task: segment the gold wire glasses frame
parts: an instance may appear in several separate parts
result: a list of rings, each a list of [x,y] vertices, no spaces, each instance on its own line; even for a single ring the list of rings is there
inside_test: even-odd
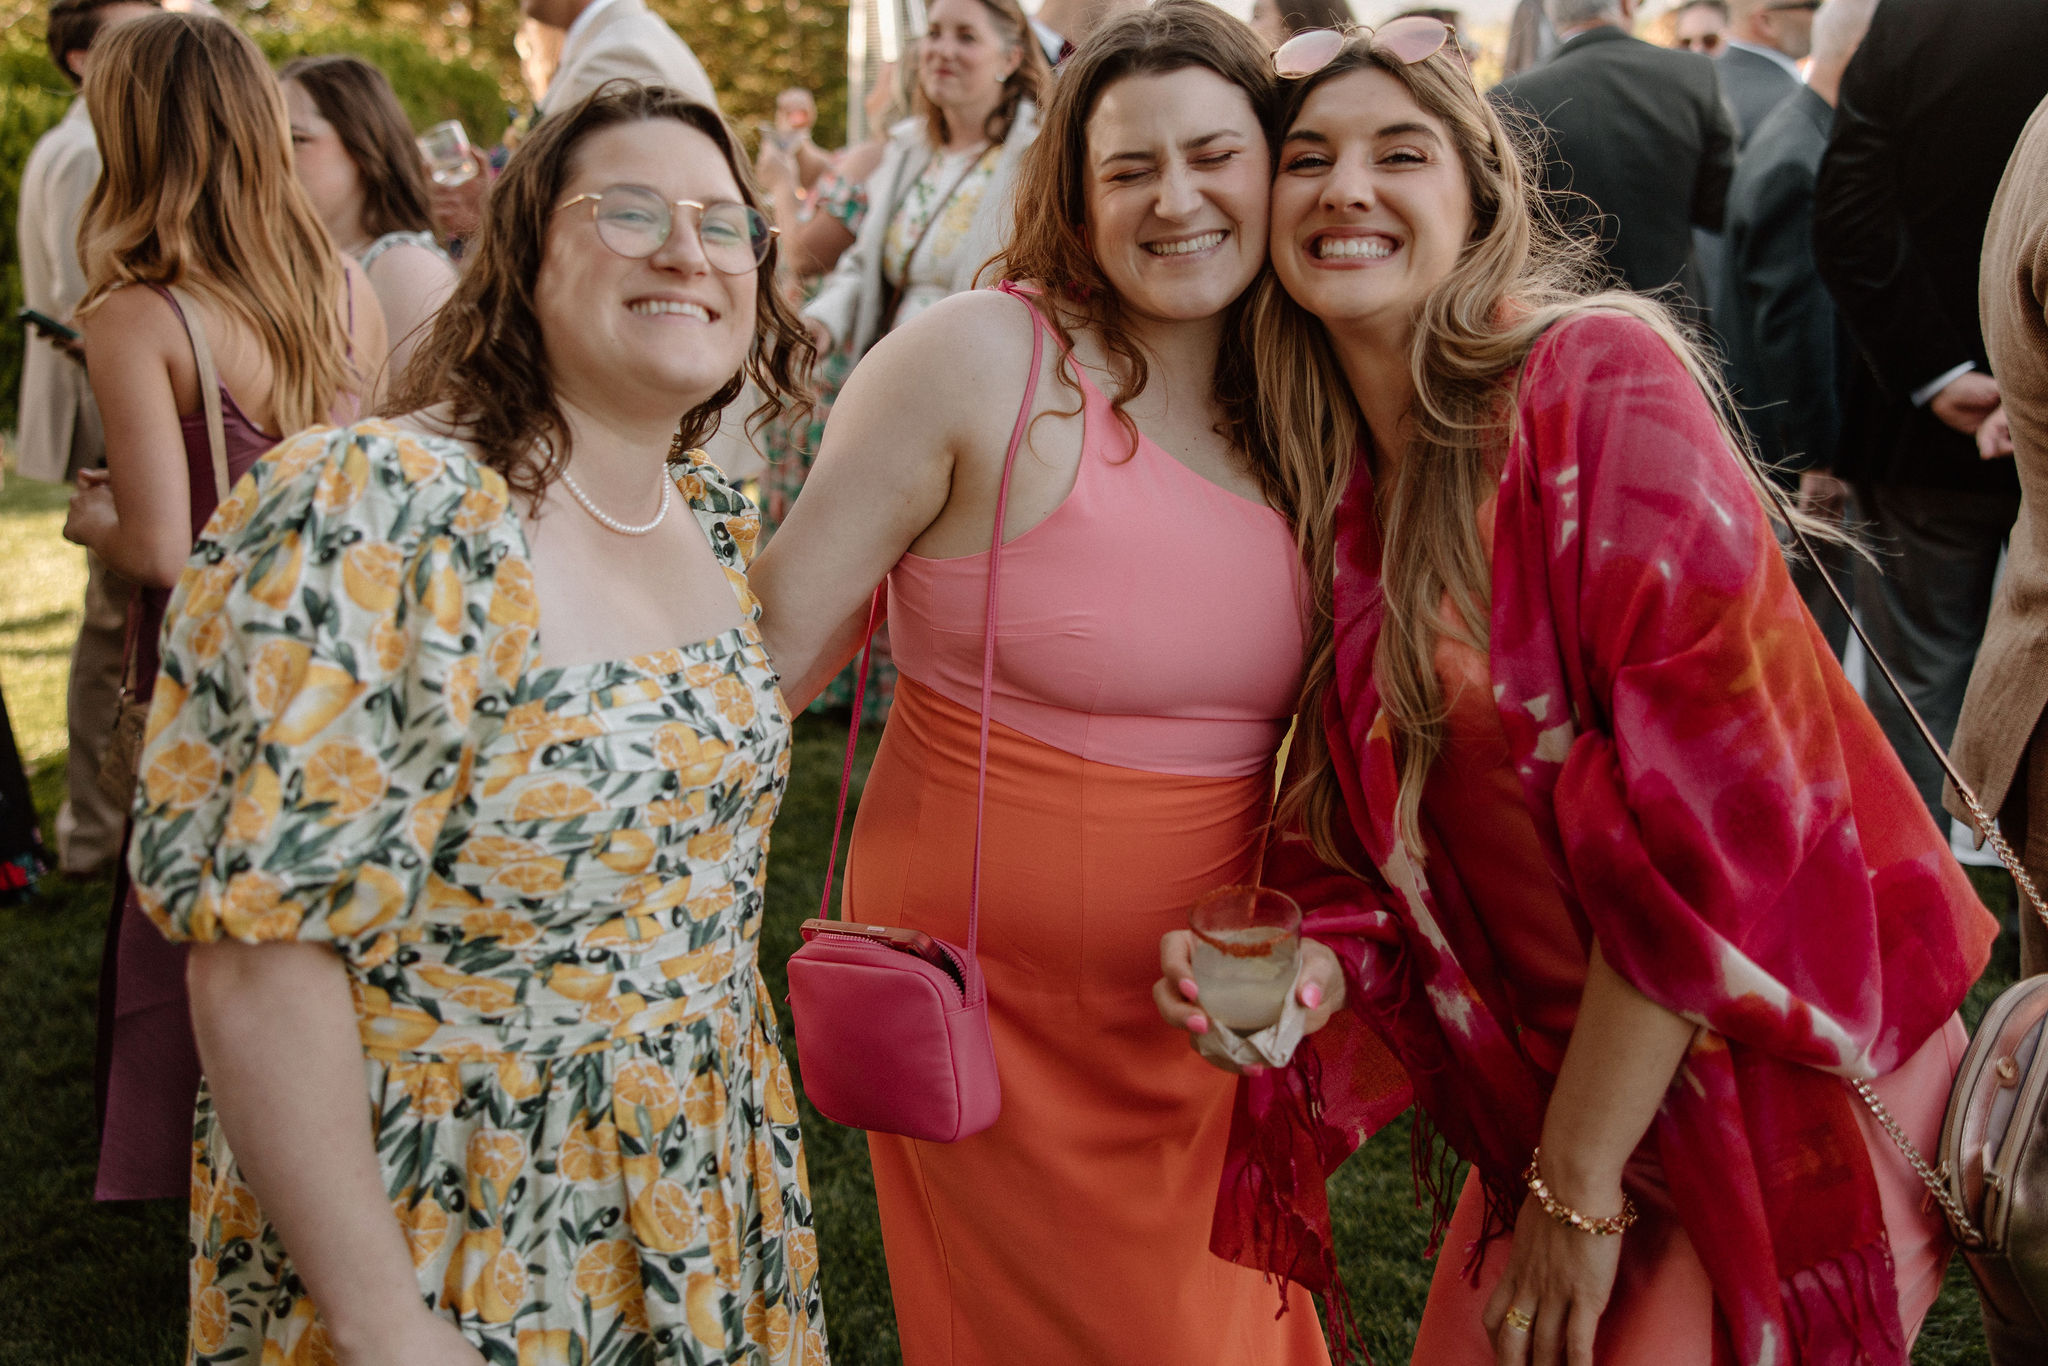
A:
[[[647,259],[661,249],[674,230],[677,209],[696,211],[695,231],[707,263],[725,275],[743,275],[760,267],[780,230],[770,225],[764,215],[749,205],[730,201],[706,205],[694,200],[665,201],[652,190],[632,185],[619,185],[571,198],[556,206],[556,213],[588,202],[600,239],[612,252],[629,259]]]
[[[1390,21],[1376,30],[1361,26],[1349,30],[1317,29],[1297,33],[1273,53],[1274,72],[1282,78],[1297,79],[1312,75],[1329,65],[1355,36],[1367,36],[1375,49],[1408,66],[1429,59],[1451,42],[1453,29],[1440,20],[1424,15],[1410,15]],[[1462,48],[1454,48],[1463,57]]]

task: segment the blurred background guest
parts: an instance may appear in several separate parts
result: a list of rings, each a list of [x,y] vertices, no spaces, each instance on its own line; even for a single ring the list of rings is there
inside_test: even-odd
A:
[[[1960,772],[1979,794],[2037,882],[2048,882],[2048,737],[2042,729],[2048,706],[2048,532],[2048,312],[2048,101],[2033,114],[2010,161],[1990,213],[1980,271],[1980,301],[1987,355],[1998,379],[2002,409],[1985,425],[2006,424],[2018,477],[2025,492],[2012,536],[2004,586],[1993,606],[1955,734],[1954,756]],[[2021,971],[2029,976],[2048,971],[2048,929],[2023,909],[2020,914]],[[1964,816],[1963,806],[1951,797],[1950,810]],[[1987,1324],[1995,1312],[1986,1301]]]
[[[1116,13],[1149,2],[1149,0],[1043,0],[1030,20],[1030,27],[1050,68],[1055,70],[1102,22]]]
[[[1503,59],[1503,76],[1511,76],[1547,60],[1556,50],[1558,38],[1542,0],[1518,0],[1511,14],[1507,46]]]
[[[831,158],[814,144],[813,137],[817,112],[815,98],[808,89],[791,88],[781,91],[776,98],[776,110],[773,123],[760,128],[764,146],[772,145],[794,162],[796,184],[806,196],[817,181],[831,167]]]
[[[127,813],[103,792],[97,778],[118,702],[129,584],[88,551],[83,615],[71,656],[67,699],[68,750],[65,799],[56,819],[58,864],[68,874],[87,878],[108,869],[118,853]],[[60,323],[68,319],[87,289],[76,242],[85,207],[101,169],[86,100],[76,97],[62,119],[38,140],[21,175],[16,225],[24,305]],[[23,355],[16,448],[19,473],[36,480],[67,481],[105,462],[101,423],[79,351],[53,336],[31,335]],[[52,62],[75,88],[83,84],[95,38],[113,24],[158,12],[151,0],[56,0],[48,12],[47,41]]]
[[[1249,20],[1252,27],[1269,46],[1276,49],[1297,33],[1314,29],[1336,29],[1357,22],[1348,0],[1255,0]]]
[[[391,342],[389,365],[394,376],[404,368],[429,323],[454,286],[456,270],[434,239],[429,211],[430,183],[412,130],[385,75],[369,62],[349,54],[299,58],[278,73],[290,117],[295,170],[314,208],[339,247],[363,267],[381,305]]]
[[[1707,300],[1691,229],[1720,230],[1736,141],[1712,63],[1694,54],[1660,48],[1630,36],[1636,0],[1549,0],[1549,12],[1562,43],[1550,60],[1505,80],[1491,92],[1494,99],[1542,122],[1548,134],[1543,171],[1546,189],[1566,196],[1566,215],[1597,230],[1602,263],[1628,288],[1649,293],[1675,286],[1694,320],[1702,317]]]
[[[155,683],[163,611],[200,531],[221,497],[195,353],[203,344],[217,363],[223,449],[230,479],[237,478],[286,433],[356,411],[387,347],[381,312],[361,269],[337,251],[293,172],[287,116],[277,82],[253,44],[221,19],[166,12],[133,20],[104,35],[84,89],[105,168],[79,239],[89,288],[79,308],[87,360],[106,430],[107,474],[82,474],[64,531],[138,586],[129,610],[129,678],[142,701]],[[182,1198],[188,1193],[192,1110],[199,1074],[184,983],[185,952],[166,943],[143,916],[122,871],[102,970],[99,1047],[102,1124],[97,1196],[102,1199]],[[184,308],[167,291],[174,284],[190,304]]]
[[[1673,29],[1671,46],[1716,59],[1724,52],[1731,16],[1727,0],[1693,0],[1673,12]]]
[[[884,63],[865,101],[866,124],[874,136],[840,151],[807,198],[799,199],[796,160],[765,138],[757,160],[757,177],[783,230],[778,245],[787,249],[788,277],[783,283],[793,298],[806,299],[855,238],[868,212],[866,180],[873,174],[889,144],[890,131],[911,114],[918,64],[914,42],[899,63]],[[819,447],[831,406],[852,365],[845,352],[824,355],[811,370],[813,402],[809,411],[780,418],[762,431],[764,466],[758,478],[764,542],[782,522],[804,482]],[[895,681],[884,637],[877,644],[871,695],[877,699],[870,718],[880,721]],[[833,710],[851,705],[852,683],[849,671],[829,685],[812,705],[812,710]]]
[[[918,52],[917,123],[896,129],[867,187],[869,207],[859,233],[803,312],[823,350],[842,351],[855,363],[880,336],[946,296],[973,287],[978,270],[1002,248],[1010,219],[1011,197],[1023,151],[1037,135],[1037,106],[1052,74],[1016,0],[934,0]]]
[[[1841,76],[1870,22],[1877,0],[1827,0],[1814,19],[1809,76],[1761,120],[1741,155],[1730,187],[1725,232],[1725,276],[1715,304],[1715,324],[1726,348],[1727,370],[1760,455],[1803,493],[1809,510],[1838,519],[1846,512],[1846,487],[1832,476],[1840,430],[1836,312],[1815,265],[1812,236],[1815,181],[1826,150]],[[1839,658],[1846,648],[1850,623],[1809,563],[1795,556],[1792,578]],[[1846,593],[1853,591],[1855,556],[1845,546],[1823,546],[1826,569]]]
[[[720,107],[710,80],[690,46],[640,0],[520,0],[520,14],[564,32],[558,62],[536,112],[541,119],[573,106],[608,80],[622,78],[672,89],[714,109]]]
[[[776,141],[764,138],[756,159],[756,177],[771,202],[789,272],[797,281],[811,281],[832,269],[845,250],[852,245],[868,210],[866,183],[880,165],[894,128],[912,115],[919,66],[916,42],[910,43],[901,61],[882,63],[876,80],[867,91],[864,106],[870,137],[858,144],[850,145],[832,157],[826,170],[806,187],[798,160]]]
[[[1730,22],[1725,35],[1725,50],[1715,59],[1723,90],[1736,122],[1739,146],[1745,144],[1764,117],[1802,83],[1797,63],[1809,54],[1814,14],[1821,0],[1730,0]]]
[[[521,77],[536,105],[544,98],[559,66],[563,47],[564,31],[530,16],[522,16],[514,36],[514,50],[519,59]]]
[[[1964,23],[1951,0],[1885,0],[1841,79],[1830,144],[1817,179],[1814,218],[1816,264],[1866,365],[1847,367],[1837,471],[1851,486],[1879,563],[1858,562],[1857,613],[1940,743],[1950,742],[1989,610],[1998,564],[2019,506],[2019,484],[2011,461],[1981,459],[1975,434],[2000,401],[1979,323],[1979,264],[1991,203],[2020,131],[2048,88],[2048,25],[2038,0],[1973,0]],[[1888,689],[1875,688],[1869,702],[1929,808],[1943,824],[1940,770]],[[1995,810],[2002,786],[1993,783],[1986,796]]]

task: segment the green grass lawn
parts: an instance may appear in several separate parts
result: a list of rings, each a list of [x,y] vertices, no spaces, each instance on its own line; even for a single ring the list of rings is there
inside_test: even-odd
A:
[[[0,1366],[167,1366],[181,1357],[185,1289],[183,1210],[169,1205],[95,1205],[90,1198],[95,1150],[92,1083],[93,999],[109,892],[105,884],[50,880],[27,906],[0,911],[0,1114],[14,1116],[9,1159],[0,1164]],[[80,553],[59,540],[64,491],[9,477],[0,499],[0,678],[47,826],[61,796],[64,670],[84,575]],[[1431,1270],[1422,1258],[1427,1222],[1415,1206],[1405,1121],[1371,1141],[1332,1182],[1341,1261],[1368,1344],[1382,1366],[1406,1363]],[[822,1120],[806,1106],[803,1117],[819,1228],[833,1356],[841,1366],[885,1366],[898,1356],[863,1136]],[[774,837],[762,958],[777,1001],[784,996],[782,965],[797,944],[796,927],[818,904],[844,732],[808,717],[799,727],[790,787]],[[1958,1265],[1915,1354],[1927,1366],[1979,1366],[1987,1361],[1972,1291]],[[1970,1020],[2013,970],[2003,960],[1974,996]],[[1978,883],[1989,900],[2010,904],[2010,886],[1987,874]]]

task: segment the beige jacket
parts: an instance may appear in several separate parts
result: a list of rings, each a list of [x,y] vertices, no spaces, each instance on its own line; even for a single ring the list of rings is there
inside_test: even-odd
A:
[[[609,80],[623,78],[644,84],[668,86],[717,111],[719,102],[704,68],[684,41],[640,0],[610,0],[585,29],[565,43],[557,68],[537,109],[542,117],[569,109]]]
[[[1990,216],[1980,269],[1980,315],[1989,358],[2010,421],[2023,502],[2010,538],[2006,569],[1979,650],[1952,748],[1956,765],[1991,814],[1998,813],[2048,699],[2048,102],[2044,102],[2028,123],[2007,166]],[[1946,796],[1950,811],[1965,814],[1953,790]]]
[[[20,181],[17,229],[23,296],[27,306],[63,322],[84,296],[86,284],[77,248],[77,234],[87,200],[100,174],[101,162],[82,97],[34,146]],[[50,481],[68,480],[80,469],[98,465],[104,458],[104,434],[84,367],[28,329],[19,398],[19,471],[28,478]]]

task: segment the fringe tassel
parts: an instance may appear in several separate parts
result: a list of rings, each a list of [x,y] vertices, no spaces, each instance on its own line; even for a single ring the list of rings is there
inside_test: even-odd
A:
[[[1290,1311],[1289,1288],[1305,1275],[1319,1279],[1322,1316],[1333,1366],[1374,1366],[1337,1264],[1334,1246],[1298,1208],[1293,1198],[1304,1182],[1315,1183],[1315,1204],[1327,1209],[1324,1190],[1329,1162],[1322,1146],[1322,1068],[1313,1046],[1303,1045],[1291,1066],[1271,1072],[1271,1103],[1264,1114],[1253,1115],[1247,1162],[1235,1174],[1236,1203],[1251,1210],[1250,1248],[1277,1287],[1279,1317]],[[1317,1294],[1318,1286],[1304,1281],[1304,1287]]]
[[[1884,1239],[1791,1274],[1780,1282],[1787,1325],[1793,1339],[1791,1360],[1803,1362],[1852,1362],[1870,1366],[1904,1366],[1907,1358],[1903,1329],[1898,1317],[1895,1270],[1888,1242]]]

